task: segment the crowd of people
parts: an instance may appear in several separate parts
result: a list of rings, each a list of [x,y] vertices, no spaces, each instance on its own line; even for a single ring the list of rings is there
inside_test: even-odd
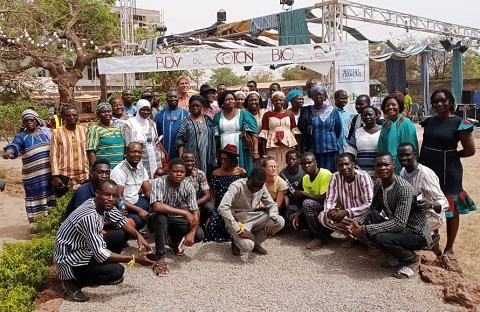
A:
[[[4,159],[22,157],[26,207],[29,221],[34,226],[36,215],[44,215],[70,187],[74,191],[55,242],[54,260],[65,289],[73,301],[85,301],[89,299],[80,289],[95,285],[114,285],[123,282],[123,267],[119,262],[152,266],[155,275],[165,277],[170,274],[165,260],[168,248],[175,256],[184,256],[186,248],[203,241],[230,242],[233,256],[248,252],[268,254],[261,244],[289,224],[296,230],[307,230],[313,239],[304,246],[310,250],[328,244],[333,231],[346,236],[341,246],[347,248],[360,241],[368,246],[368,254],[377,255],[382,251],[389,255],[388,264],[396,268],[394,277],[411,278],[420,266],[416,250],[427,249],[440,255],[451,255],[459,225],[459,216],[477,208],[463,187],[461,158],[474,156],[473,125],[454,114],[455,100],[449,90],[441,89],[432,93],[431,102],[437,114],[423,120],[424,133],[423,144],[419,150],[416,129],[405,110],[404,98],[393,94],[384,98],[380,110],[371,104],[369,95],[360,95],[355,100],[356,115],[344,110],[349,98],[347,91],[337,90],[330,102],[326,88],[310,78],[306,84],[307,95],[297,88],[284,93],[278,83],[271,84],[268,100],[261,97],[253,80],[234,93],[224,83],[215,88],[203,84],[198,95],[189,95],[189,79],[182,76],[177,81],[177,89],[166,92],[166,106],[160,106],[158,92],[145,91],[134,105],[132,90],[123,90],[122,96],[112,96],[108,102],[98,104],[96,110],[98,122],[87,128],[79,123],[79,113],[75,107],[65,107],[50,131],[34,110],[28,108],[22,115],[23,130],[4,149]],[[120,254],[128,238],[136,238],[140,249],[137,255],[128,256]],[[438,229],[446,223],[447,244],[440,250]],[[151,247],[143,237],[153,235],[155,247]]]

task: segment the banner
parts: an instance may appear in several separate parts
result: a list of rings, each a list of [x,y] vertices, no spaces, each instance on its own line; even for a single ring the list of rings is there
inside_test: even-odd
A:
[[[208,69],[235,66],[252,66],[286,64],[329,63],[336,61],[351,65],[365,64],[368,69],[368,41],[359,41],[357,42],[310,44],[287,46],[261,47],[255,48],[210,50],[194,52],[186,52],[167,54],[156,54],[140,56],[131,56],[102,58],[98,59],[98,69],[100,74],[116,74],[181,70]],[[353,75],[349,78],[345,76],[344,80],[355,79],[355,68],[345,71],[346,75]]]
[[[335,85],[334,83],[335,90],[345,90],[349,95],[349,101],[345,108],[346,111],[353,114],[357,113],[355,109],[355,101],[358,96],[362,94],[369,95],[370,86],[369,85],[369,66],[368,59],[366,63],[347,61],[341,61],[335,62]]]

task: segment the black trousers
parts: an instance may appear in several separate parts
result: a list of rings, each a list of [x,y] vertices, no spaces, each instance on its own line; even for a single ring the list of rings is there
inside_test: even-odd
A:
[[[377,234],[372,238],[374,242],[379,249],[385,250],[388,254],[397,259],[405,262],[408,264],[417,262],[417,254],[413,251],[423,249],[425,245],[425,239],[421,236],[415,233],[409,228],[405,227],[401,232],[386,232]]]
[[[78,284],[82,287],[108,284],[114,281],[116,281],[123,277],[124,271],[124,267],[118,263],[106,262],[100,263],[96,261],[94,257],[92,257],[87,265],[74,267],[72,268],[74,275],[77,280]],[[114,230],[104,235],[103,237],[106,243],[107,249],[115,253],[121,253],[128,239],[128,236],[126,232],[122,230]]]
[[[164,259],[166,256],[166,241],[167,235],[169,235],[172,246],[178,246],[183,237],[190,232],[190,225],[186,219],[182,217],[172,217],[166,214],[155,213],[150,216],[149,224],[150,228],[154,230],[155,234],[155,242],[156,254],[160,259]],[[198,226],[194,238],[194,243],[202,242],[204,237],[203,230]]]

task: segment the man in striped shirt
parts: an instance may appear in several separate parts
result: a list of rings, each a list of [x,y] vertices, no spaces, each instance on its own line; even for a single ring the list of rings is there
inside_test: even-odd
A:
[[[114,205],[117,198],[117,186],[115,182],[109,179],[100,182],[99,186],[95,193],[95,197],[86,201],[71,214],[61,225],[56,235],[54,251],[54,261],[57,267],[58,276],[71,300],[82,302],[90,299],[82,292],[81,288],[89,286],[104,285],[119,285],[123,280],[124,267],[119,262],[127,263],[133,261],[145,266],[155,264],[146,257],[153,251],[141,234],[136,231]],[[120,254],[129,236],[137,238],[139,250],[146,248],[146,252],[139,253],[137,256]],[[104,235],[101,234],[105,221],[114,224],[115,229]]]
[[[154,213],[149,218],[149,226],[155,233],[155,242],[156,254],[159,259],[152,270],[159,276],[165,277],[170,274],[165,261],[166,255],[167,233],[170,241],[167,243],[176,256],[184,256],[185,252],[182,245],[191,246],[195,243],[202,242],[205,235],[199,225],[199,214],[195,190],[192,184],[185,179],[186,171],[185,163],[182,159],[174,158],[169,163],[169,170],[167,176],[161,176],[153,180],[152,189],[150,200],[152,207]]]
[[[373,182],[369,174],[365,171],[354,168],[355,164],[352,154],[346,153],[342,153],[337,158],[337,169],[339,170],[332,175],[326,195],[324,205],[324,209],[319,216],[319,220],[323,226],[339,233],[346,234],[346,227],[355,219],[357,219],[368,211],[372,202],[373,194]],[[348,238],[340,245],[343,247],[352,247],[354,239]]]
[[[395,278],[412,278],[419,269],[420,260],[415,250],[431,248],[432,240],[424,212],[417,209],[412,209],[413,189],[409,183],[394,173],[395,163],[391,154],[386,151],[380,151],[375,158],[374,168],[376,174],[379,178],[375,181],[372,204],[368,213],[353,221],[347,228],[348,234],[357,239],[365,238],[374,243],[376,247],[384,251],[391,256],[389,265],[404,265],[393,274]]]
[[[52,177],[52,184],[55,188],[60,189],[67,187],[72,187],[75,189],[81,184],[85,182],[88,178],[89,172],[89,165],[86,150],[86,140],[87,128],[81,125],[77,125],[79,116],[76,107],[68,107],[64,109],[62,116],[64,123],[63,127],[57,129],[52,133],[50,154]],[[65,186],[59,176],[65,176],[69,178],[69,183]]]

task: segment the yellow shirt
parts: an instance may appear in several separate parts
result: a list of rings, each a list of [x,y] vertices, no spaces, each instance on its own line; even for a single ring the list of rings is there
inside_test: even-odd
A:
[[[332,174],[329,170],[321,168],[318,173],[314,181],[310,181],[310,177],[307,173],[303,178],[302,183],[303,190],[308,193],[319,196],[324,194],[327,192],[329,184]]]

